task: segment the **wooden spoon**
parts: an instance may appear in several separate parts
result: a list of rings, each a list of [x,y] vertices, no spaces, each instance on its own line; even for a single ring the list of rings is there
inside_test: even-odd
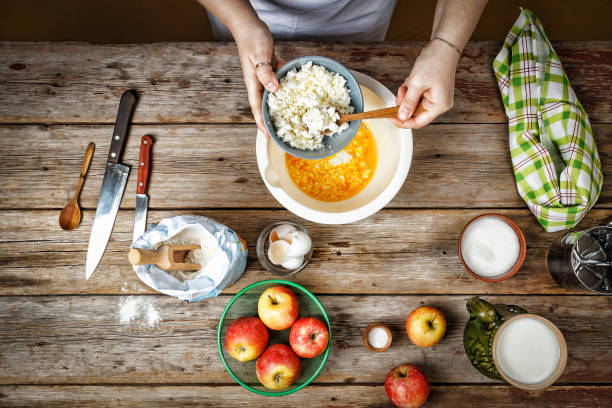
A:
[[[335,123],[339,126],[346,122],[354,120],[368,119],[387,118],[397,118],[399,106],[395,106],[366,112],[350,114],[343,114],[338,112],[340,116],[339,120]],[[331,130],[327,130],[322,133],[325,135],[332,134]],[[304,125],[305,130],[309,129]]]
[[[340,125],[348,121],[364,119],[389,118],[397,118],[399,106],[395,106],[366,112],[350,114],[345,114],[339,113],[340,117],[336,124]]]
[[[59,216],[59,224],[62,229],[67,230],[71,230],[75,228],[79,225],[81,218],[81,214],[78,202],[78,198],[80,194],[95,148],[95,143],[90,142],[86,150],[82,165],[77,191],[71,201],[64,207]]]
[[[138,265],[153,264],[157,265],[160,269],[168,271],[195,271],[200,269],[200,264],[185,263],[185,257],[188,251],[200,249],[200,246],[192,246],[186,245],[182,246],[174,245],[163,245],[155,250],[132,248],[127,256],[132,265]]]

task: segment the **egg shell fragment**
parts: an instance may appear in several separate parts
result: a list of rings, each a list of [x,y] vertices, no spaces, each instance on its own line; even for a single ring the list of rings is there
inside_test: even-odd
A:
[[[304,256],[300,256],[302,257],[289,257],[280,265],[286,269],[290,270],[294,270],[298,268],[303,262],[304,258]]]
[[[277,240],[272,243],[268,249],[268,257],[271,262],[276,265],[282,264],[288,257],[288,253],[290,248],[290,244],[283,240]]]
[[[292,258],[304,256],[309,252],[312,246],[312,241],[308,234],[302,231],[297,230],[292,232],[288,233],[290,240],[287,241],[290,242],[290,247],[287,256]]]
[[[270,243],[274,242],[278,240],[284,240],[290,243],[290,241],[288,238],[288,234],[296,230],[295,226],[288,224],[281,224],[272,230],[270,234]]]

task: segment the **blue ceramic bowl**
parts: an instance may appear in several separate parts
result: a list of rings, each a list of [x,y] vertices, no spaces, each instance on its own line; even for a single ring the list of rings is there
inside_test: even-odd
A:
[[[323,147],[316,150],[304,150],[295,148],[286,143],[277,136],[269,111],[267,101],[269,92],[266,90],[263,95],[262,106],[262,112],[265,126],[272,139],[285,151],[294,156],[305,159],[321,159],[332,155],[338,152],[348,145],[356,134],[361,124],[361,120],[350,121],[347,129],[340,133],[335,133],[331,135],[326,135],[323,139]],[[337,73],[341,75],[347,80],[346,84],[349,90],[351,103],[354,109],[354,113],[359,113],[363,112],[363,96],[361,90],[357,81],[350,71],[340,63],[332,59],[320,56],[304,56],[288,62],[275,73],[279,79],[285,76],[287,72],[294,68],[299,69],[308,62],[312,61],[313,65],[319,65],[324,67],[329,71]]]

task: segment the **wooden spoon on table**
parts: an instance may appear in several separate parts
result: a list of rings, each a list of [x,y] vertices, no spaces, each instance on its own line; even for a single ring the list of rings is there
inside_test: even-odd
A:
[[[78,198],[80,194],[95,148],[95,143],[90,142],[86,150],[82,165],[77,191],[71,201],[64,207],[59,216],[59,224],[62,229],[67,230],[71,230],[75,228],[79,225],[81,218],[81,214],[78,202]]]

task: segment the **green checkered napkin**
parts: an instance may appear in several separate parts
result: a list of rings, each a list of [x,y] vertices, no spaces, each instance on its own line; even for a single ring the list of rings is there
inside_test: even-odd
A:
[[[518,192],[546,231],[550,232],[571,228],[581,220],[595,203],[599,196],[603,180],[600,161],[587,114],[577,98],[562,67],[561,63],[537,17],[530,11],[522,9],[521,14],[508,34],[503,47],[493,64],[509,123],[509,143]]]

